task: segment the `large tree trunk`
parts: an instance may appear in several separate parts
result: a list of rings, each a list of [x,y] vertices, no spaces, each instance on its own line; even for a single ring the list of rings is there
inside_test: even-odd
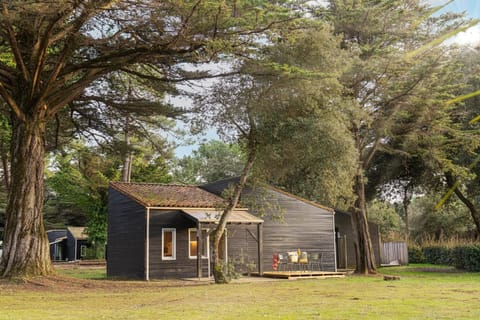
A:
[[[50,274],[53,271],[49,254],[49,245],[44,226],[42,213],[44,198],[44,170],[45,140],[45,121],[37,118],[28,118],[24,121],[14,119],[12,124],[13,132],[11,142],[11,180],[6,211],[6,217],[3,254],[0,266],[0,276],[7,277],[20,277]]]
[[[355,208],[352,209],[351,215],[353,228],[356,241],[355,240],[356,266],[356,273],[365,274],[375,274],[376,270],[375,259],[372,246],[368,223],[366,212],[366,205],[364,183],[363,170],[360,169],[355,178],[355,191],[357,198],[355,202]]]
[[[228,275],[225,274],[225,269],[222,263],[222,259],[219,255],[220,242],[225,231],[228,218],[233,210],[237,205],[247,180],[247,178],[252,168],[256,158],[256,146],[252,146],[249,152],[248,159],[238,183],[235,186],[233,193],[229,198],[228,203],[223,212],[217,227],[213,233],[214,243],[213,249],[214,263],[213,271],[216,284],[217,283],[224,283],[228,282]]]

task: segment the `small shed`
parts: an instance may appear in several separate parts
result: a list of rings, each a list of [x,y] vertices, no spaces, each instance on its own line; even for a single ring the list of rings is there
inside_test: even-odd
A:
[[[75,227],[71,226],[64,229],[54,229],[46,231],[50,247],[50,256],[52,261],[74,261],[84,259],[87,255],[87,250],[90,246],[88,240],[88,236],[85,231],[85,227]]]
[[[107,273],[108,277],[135,278],[148,280],[153,279],[199,277],[211,276],[211,247],[210,234],[217,223],[221,212],[217,209],[224,204],[224,200],[220,197],[196,186],[111,182],[109,188],[108,215],[108,232]],[[262,273],[262,265],[257,262],[262,260],[262,230],[263,220],[252,215],[244,208],[235,209],[227,223],[227,235],[224,239],[220,254],[224,257],[238,256],[244,253],[249,254],[258,267],[258,272]]]
[[[78,260],[85,259],[87,255],[87,250],[90,246],[87,233],[85,231],[85,227],[67,227],[67,259],[70,261],[74,261]]]
[[[50,256],[52,261],[65,261],[67,258],[67,229],[54,229],[47,231],[47,236],[49,241],[50,249]]]

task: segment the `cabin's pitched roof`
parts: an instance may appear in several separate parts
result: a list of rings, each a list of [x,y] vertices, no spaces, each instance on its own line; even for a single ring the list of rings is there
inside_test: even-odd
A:
[[[327,211],[333,214],[336,213],[334,209],[327,206],[322,205],[318,203],[301,197],[280,189],[268,184],[261,184],[259,187],[265,188],[267,190],[273,191],[288,197],[292,198],[310,205]],[[232,184],[237,183],[239,178],[229,178],[200,186],[201,188],[218,195],[221,195],[224,190],[228,188]]]
[[[85,227],[67,227],[67,229],[72,235],[76,240],[87,240],[88,236],[85,231]]]
[[[46,231],[49,241],[50,244],[56,243],[61,241],[67,238],[67,230],[65,229],[51,229],[53,230],[48,230]]]
[[[215,208],[221,206],[224,201],[221,197],[195,186],[179,185],[169,185],[149,183],[135,183],[111,182],[110,187],[120,192],[136,201],[146,207],[193,208]]]

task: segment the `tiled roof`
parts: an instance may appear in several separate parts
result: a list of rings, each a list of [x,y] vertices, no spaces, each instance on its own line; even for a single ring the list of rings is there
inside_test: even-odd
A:
[[[178,185],[171,185],[147,183],[135,183],[111,182],[110,187],[128,196],[136,201],[146,207],[158,207],[203,208],[215,208],[221,205],[224,200],[220,197],[213,194],[196,186]]]

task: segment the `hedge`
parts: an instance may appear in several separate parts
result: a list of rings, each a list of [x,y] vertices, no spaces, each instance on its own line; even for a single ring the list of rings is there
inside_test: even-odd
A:
[[[408,248],[408,259],[409,263],[423,263],[426,261],[425,260],[422,249],[420,246],[414,245],[409,245]]]
[[[425,263],[454,266],[455,268],[472,272],[480,272],[480,244],[457,245],[452,247],[438,244],[440,245],[430,245],[423,247],[413,245],[408,247],[409,261],[412,263]]]

